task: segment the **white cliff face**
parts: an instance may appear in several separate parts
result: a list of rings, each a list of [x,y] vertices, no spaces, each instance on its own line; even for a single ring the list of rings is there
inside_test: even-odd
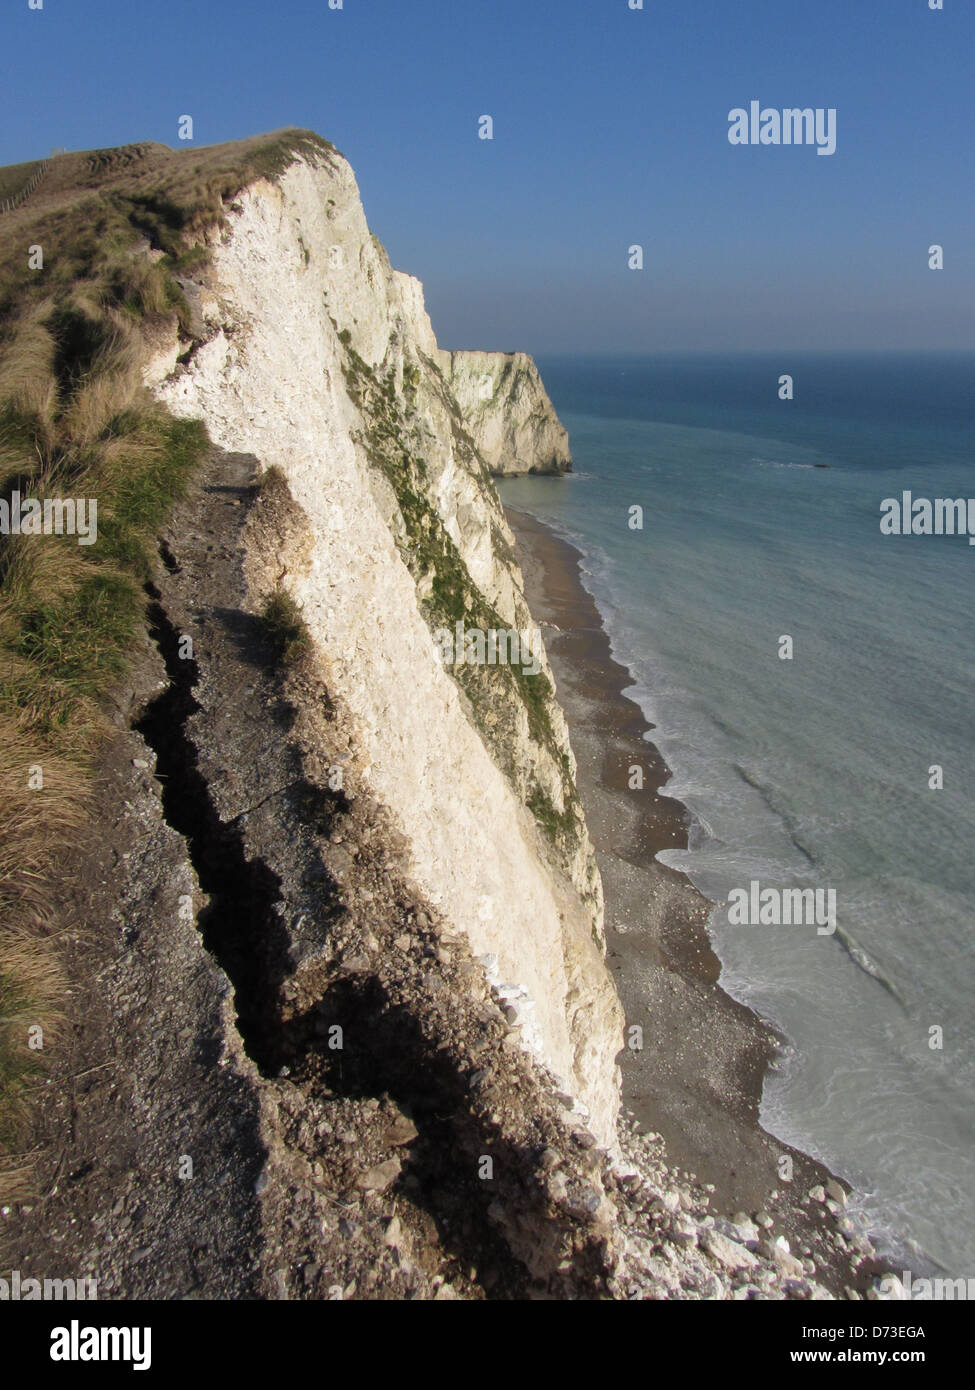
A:
[[[531,357],[526,354],[459,350],[440,352],[440,363],[455,395],[476,444],[492,473],[503,475],[526,473],[559,473],[571,470],[568,435],[558,418]]]
[[[592,1128],[603,1143],[614,1141],[622,1015],[601,953],[601,888],[584,824],[565,787],[574,768],[562,714],[550,699],[540,725],[511,693],[479,710],[438,658],[431,630],[430,596],[443,589],[443,571],[428,566],[417,538],[440,526],[466,567],[467,603],[487,603],[508,625],[531,625],[499,502],[445,379],[419,282],[391,269],[385,252],[368,231],[352,171],[339,156],[301,158],[274,184],[261,181],[242,193],[229,229],[215,246],[200,307],[210,336],[179,369],[158,345],[146,377],[176,415],[203,417],[216,444],[281,469],[311,528],[315,544],[291,554],[283,541],[277,580],[300,602],[331,697],[343,703],[358,730],[359,773],[402,831],[417,885],[484,957],[525,1023],[525,1042],[590,1112]],[[572,822],[566,846],[556,853],[527,804],[534,797]],[[403,438],[417,458],[418,501],[388,465]]]

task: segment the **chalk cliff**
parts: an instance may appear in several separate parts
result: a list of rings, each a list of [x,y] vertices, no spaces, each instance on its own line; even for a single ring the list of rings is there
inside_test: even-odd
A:
[[[411,872],[424,895],[471,944],[534,1055],[578,1101],[602,1143],[612,1144],[618,1103],[616,1055],[622,1043],[620,1009],[603,958],[601,885],[573,783],[574,761],[539,635],[532,639],[540,671],[442,664],[432,634],[443,627],[533,629],[509,533],[487,466],[548,466],[552,452],[565,457],[564,436],[529,358],[439,353],[417,280],[395,270],[368,228],[351,167],[333,151],[308,150],[275,181],[259,180],[240,194],[203,276],[182,282],[195,312],[199,337],[189,354],[173,332],[146,372],[159,397],[175,415],[203,418],[216,445],[281,471],[302,520],[299,542],[283,536],[268,572],[254,576],[254,607],[279,584],[299,603],[331,698],[345,708],[358,731],[351,775],[386,809],[405,838]],[[488,409],[474,413],[468,403],[482,366],[495,383]]]
[[[0,763],[20,865],[0,885],[5,912],[24,904],[36,920],[9,968],[63,983],[63,1018],[45,1025],[44,1086],[30,1072],[30,1165],[10,1170],[0,1086],[0,1270],[55,1270],[96,1283],[102,1299],[825,1298],[811,1259],[798,1260],[765,1215],[712,1215],[710,1189],[667,1165],[662,1138],[618,1117],[622,1011],[604,962],[602,888],[575,784],[576,764],[491,473],[568,467],[567,441],[529,357],[439,351],[416,279],[395,271],[368,229],[349,164],[311,131],[288,131],[223,146],[176,151],[149,144],[59,156],[28,201],[0,219],[0,444],[13,481],[72,459],[99,490],[100,543],[82,552],[5,550],[4,671],[20,717]],[[443,637],[500,630],[528,638],[518,660],[449,662]],[[64,717],[91,755],[82,791],[60,766]],[[22,814],[25,779],[41,766],[53,809]],[[23,247],[44,246],[46,279],[24,269]],[[35,1002],[17,1008],[34,1035]]]
[[[561,474],[572,469],[568,435],[557,416],[532,358],[523,352],[508,353],[459,350],[440,352],[440,363],[478,449],[493,474],[504,475],[527,473]]]

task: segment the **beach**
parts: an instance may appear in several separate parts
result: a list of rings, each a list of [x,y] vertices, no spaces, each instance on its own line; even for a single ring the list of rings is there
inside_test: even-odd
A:
[[[529,513],[507,507],[529,603],[541,627],[578,765],[578,785],[603,881],[606,903],[607,957],[625,1010],[627,1030],[641,1026],[643,1048],[627,1047],[620,1056],[623,1106],[642,1130],[662,1135],[669,1165],[714,1186],[713,1211],[773,1215],[797,1253],[810,1251],[825,1281],[840,1289],[851,1285],[849,1239],[833,1229],[832,1212],[808,1194],[836,1179],[819,1162],[769,1136],[758,1122],[763,1080],[781,1042],[770,1026],[720,988],[720,965],[707,936],[710,905],[685,876],[655,861],[658,851],[686,847],[690,821],[686,808],[664,791],[671,772],[648,737],[653,729],[625,691],[633,683],[628,671],[615,660],[598,609],[582,582],[579,552]],[[869,1259],[861,1265],[854,1286],[865,1288],[876,1265]],[[643,789],[631,789],[631,768],[643,768]],[[792,1160],[792,1180],[784,1180],[783,1156]]]

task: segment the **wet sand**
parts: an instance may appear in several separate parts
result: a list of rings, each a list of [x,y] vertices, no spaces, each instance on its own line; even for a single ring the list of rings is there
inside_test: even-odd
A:
[[[579,552],[529,514],[509,508],[505,512],[515,536],[528,602],[542,630],[578,764],[578,783],[605,889],[607,957],[625,1010],[627,1028],[642,1026],[643,1048],[622,1053],[623,1103],[644,1128],[664,1136],[669,1164],[715,1186],[714,1209],[727,1213],[769,1211],[793,1237],[793,1250],[807,1246],[840,1288],[852,1279],[840,1252],[823,1247],[825,1209],[808,1200],[809,1189],[833,1176],[817,1162],[768,1135],[759,1125],[759,1108],[765,1071],[774,1061],[780,1040],[770,1026],[720,988],[720,964],[710,945],[706,923],[711,905],[684,875],[655,861],[659,850],[686,847],[690,820],[686,807],[663,791],[671,772],[648,737],[652,727],[624,690],[633,685],[629,672],[612,658],[610,643],[594,601],[582,583]],[[783,1154],[792,1158],[793,1180],[784,1182],[779,1165]],[[643,789],[630,789],[632,768],[643,768]]]

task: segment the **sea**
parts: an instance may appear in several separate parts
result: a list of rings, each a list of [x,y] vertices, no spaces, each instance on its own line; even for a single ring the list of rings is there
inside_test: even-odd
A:
[[[975,354],[778,354],[539,358],[544,383],[570,436],[575,472],[564,478],[526,476],[501,482],[502,501],[536,515],[579,548],[584,576],[658,746],[674,774],[666,790],[686,804],[694,822],[688,850],[661,853],[715,903],[709,926],[726,990],[769,1020],[788,1042],[764,1086],[761,1121],[777,1137],[819,1158],[854,1186],[855,1202],[886,1250],[906,1260],[915,1277],[934,1271],[975,1278],[975,550],[966,535],[883,534],[884,502],[939,499],[975,498]],[[755,883],[765,888],[835,890],[835,932],[808,925],[732,924],[728,896]],[[793,399],[779,398],[785,375],[792,377]]]

